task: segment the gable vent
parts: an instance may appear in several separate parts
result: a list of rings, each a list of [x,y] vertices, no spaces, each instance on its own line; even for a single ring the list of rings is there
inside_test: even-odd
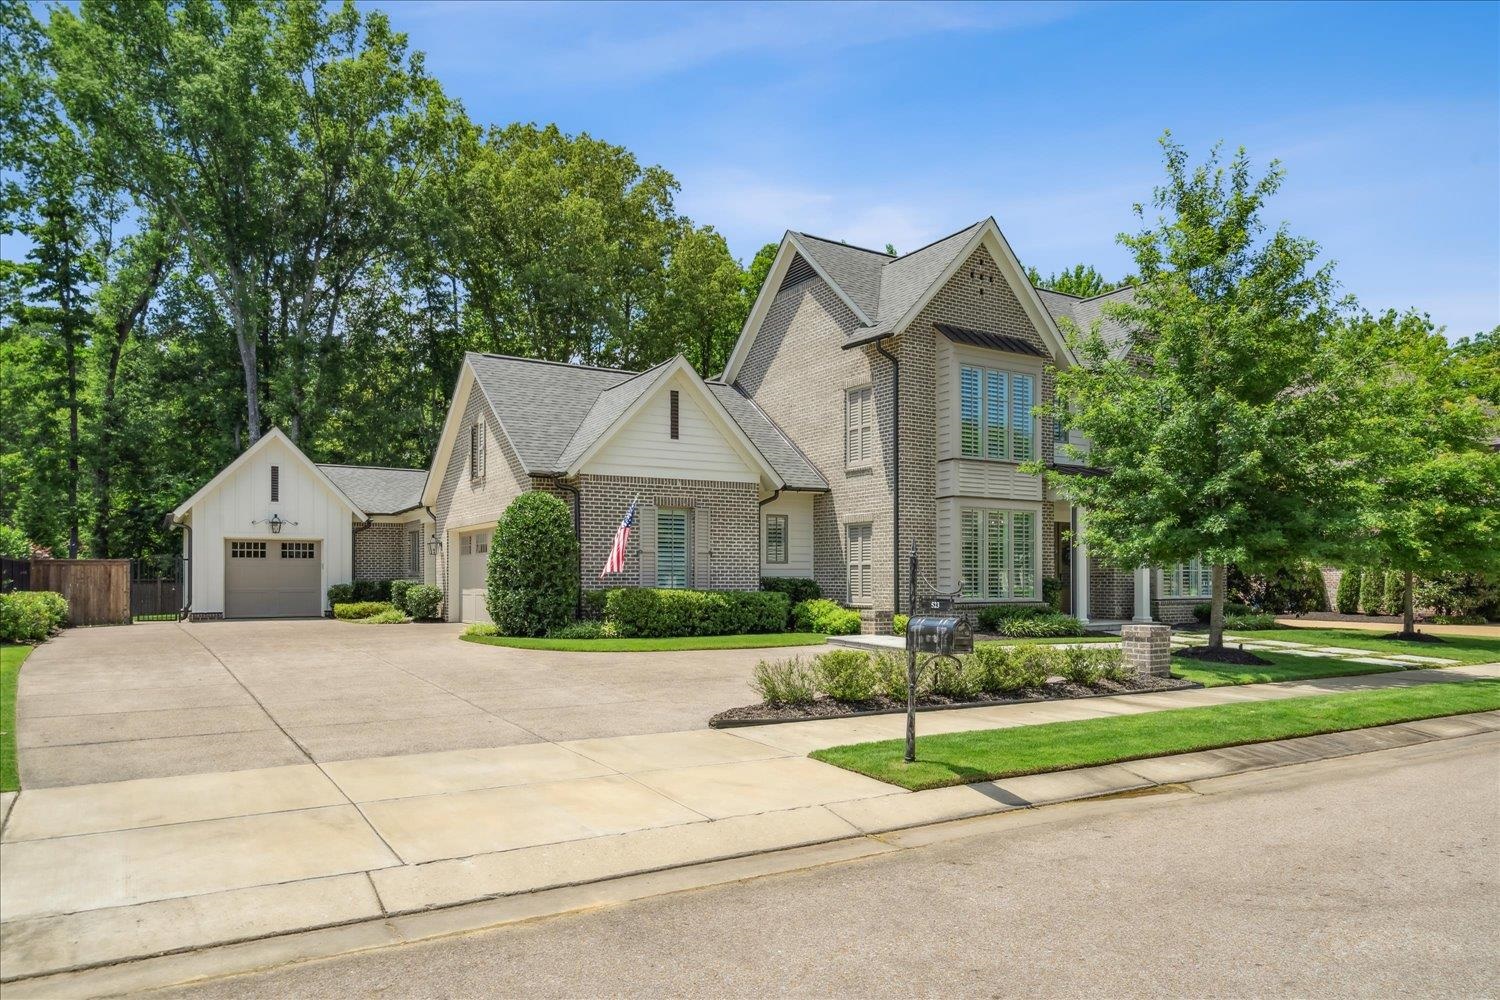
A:
[[[778,293],[815,277],[816,273],[808,262],[800,254],[796,254],[789,265],[782,282],[778,289]]]

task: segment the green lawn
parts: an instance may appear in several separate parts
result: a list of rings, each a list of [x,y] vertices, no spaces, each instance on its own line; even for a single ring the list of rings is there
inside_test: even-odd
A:
[[[1120,636],[1105,634],[1087,634],[1082,636],[1037,638],[1005,637],[993,639],[976,640],[976,645],[1002,645],[1007,646],[1028,643],[1043,644],[1121,642]]]
[[[21,666],[34,647],[27,645],[0,645],[0,792],[19,790],[18,766],[16,748],[16,700]]]
[[[1207,687],[1261,683],[1387,672],[1401,669],[1397,667],[1353,662],[1332,657],[1313,658],[1255,649],[1255,655],[1272,662],[1266,666],[1253,666],[1213,663],[1173,656],[1171,670],[1172,676],[1192,681]]]
[[[1378,638],[1378,633],[1350,629],[1284,628],[1274,630],[1252,631],[1226,630],[1227,634],[1238,637],[1287,641],[1316,646],[1333,646],[1360,649],[1386,655],[1398,653],[1451,658],[1466,663],[1486,663],[1500,661],[1500,638],[1453,635],[1441,636],[1441,643],[1395,641]],[[1390,629],[1395,632],[1400,626],[1393,624]]]
[[[892,740],[836,747],[811,753],[814,758],[906,788],[916,790],[1272,740],[1355,729],[1440,716],[1500,709],[1500,681],[1482,680],[1259,702],[1246,702],[990,730],[919,737],[916,763],[903,762],[904,741]]]
[[[578,652],[651,652],[823,645],[828,636],[815,633],[769,633],[695,637],[567,639],[462,635],[465,641],[491,645],[527,649]]]

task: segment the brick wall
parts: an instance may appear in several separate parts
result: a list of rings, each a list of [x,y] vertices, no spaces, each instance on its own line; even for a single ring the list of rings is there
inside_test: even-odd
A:
[[[1204,598],[1174,598],[1153,600],[1153,617],[1158,621],[1174,625],[1180,625],[1196,623],[1192,610],[1197,604],[1206,602]]]
[[[364,528],[356,530],[354,535],[353,580],[382,580],[407,578],[406,566],[407,552],[406,525],[393,523],[374,523]]]
[[[1134,617],[1134,571],[1120,569],[1091,558],[1089,568],[1089,617],[1096,620],[1127,619]]]

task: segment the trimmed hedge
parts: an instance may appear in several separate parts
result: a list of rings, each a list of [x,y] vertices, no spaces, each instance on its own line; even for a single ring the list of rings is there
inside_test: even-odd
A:
[[[1335,608],[1338,613],[1349,615],[1358,613],[1359,597],[1363,570],[1359,567],[1350,567],[1343,571],[1336,591],[1335,602]]]
[[[333,585],[328,588],[327,595],[329,607],[341,604],[359,602],[393,602],[393,585],[398,582],[409,583],[409,581],[383,580],[359,580],[353,582]]]
[[[494,532],[487,563],[487,608],[502,635],[515,636],[545,636],[550,630],[564,626],[574,618],[579,594],[579,551],[568,504],[550,493],[533,490],[521,494],[505,509]]]
[[[336,619],[348,621],[357,621],[373,617],[396,609],[388,602],[365,601],[361,602],[342,603],[333,605],[333,613]]]
[[[59,593],[46,591],[19,591],[0,595],[0,641],[24,643],[40,642],[65,624],[68,616],[68,602]]]
[[[441,588],[431,585],[417,584],[409,587],[404,591],[405,610],[411,617],[420,620],[430,620],[436,618],[442,598]]]
[[[330,586],[327,591],[327,602],[329,607],[333,607],[339,604],[346,604],[355,601],[353,584],[345,583]]]
[[[605,603],[607,619],[620,637],[672,637],[769,633],[786,631],[787,599],[784,594],[768,591],[702,591],[646,588],[619,588],[607,592]]]
[[[791,609],[791,614],[794,630],[832,635],[847,635],[858,634],[862,628],[859,612],[848,609],[831,600],[819,598],[800,602]]]
[[[784,577],[760,577],[760,590],[786,594],[791,605],[822,597],[821,589],[815,580],[806,578]]]

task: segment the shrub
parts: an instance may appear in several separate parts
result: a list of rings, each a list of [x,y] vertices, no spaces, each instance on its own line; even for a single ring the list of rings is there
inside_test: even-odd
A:
[[[816,685],[813,673],[797,656],[787,660],[759,661],[754,669],[751,685],[767,705],[799,706],[811,704],[815,697]]]
[[[879,694],[896,701],[904,702],[907,697],[908,678],[906,658],[905,654],[893,652],[880,652],[874,659],[872,666],[876,690]],[[919,697],[927,693],[922,671],[919,670],[918,683],[918,693]]]
[[[1229,566],[1226,576],[1226,598],[1262,611],[1301,613],[1328,610],[1327,597],[1320,567],[1310,563],[1279,567],[1269,573],[1247,574],[1235,565]]]
[[[1404,572],[1395,570],[1388,570],[1386,576],[1383,606],[1385,614],[1390,615],[1404,614],[1406,591]]]
[[[823,597],[819,585],[813,579],[789,577],[761,577],[760,582],[760,590],[781,593],[787,596],[790,607],[802,602]]]
[[[383,611],[371,616],[354,620],[358,624],[386,624],[405,623],[409,621],[405,614],[391,606],[388,610]]]
[[[878,684],[868,653],[856,650],[830,650],[815,657],[813,664],[818,688],[829,697],[842,702],[866,702],[874,696]]]
[[[368,602],[372,601],[389,602],[391,598],[391,580],[357,580],[352,583],[352,599],[357,602]]]
[[[1052,611],[1061,613],[1064,593],[1063,583],[1060,579],[1052,577],[1043,578],[1043,601]]]
[[[1056,670],[1056,658],[1059,651],[1043,646],[1023,644],[1013,647],[1010,651],[1010,659],[1007,677],[1014,686],[1008,690],[1021,690],[1041,688]]]
[[[346,604],[354,601],[354,588],[352,584],[344,583],[330,586],[327,592],[328,605],[331,607],[340,604]]]
[[[1034,617],[1048,612],[1046,605],[992,605],[980,609],[976,616],[980,631],[991,633],[1000,633],[1003,623],[1011,620]]]
[[[1343,571],[1336,591],[1335,604],[1336,610],[1342,614],[1350,615],[1358,612],[1361,577],[1361,567],[1350,567]]]
[[[987,693],[996,693],[1009,690],[1010,653],[1007,647],[996,645],[978,645],[967,661],[972,665],[979,689]]]
[[[1131,680],[1135,676],[1133,671],[1125,666],[1123,654],[1123,649],[1119,647],[1094,647],[1091,651],[1104,679],[1117,683],[1121,683]]]
[[[956,659],[948,657],[933,657],[926,665],[930,673],[930,689],[933,694],[960,700],[971,700],[980,693],[979,670],[967,664],[972,662],[971,658],[965,659]]]
[[[1054,613],[1049,613],[1020,618],[1013,618],[1000,624],[999,631],[1001,635],[1030,638],[1081,636],[1084,630],[1077,617]]]
[[[487,606],[492,619],[503,635],[538,636],[568,623],[574,616],[579,593],[578,548],[568,504],[552,494],[534,490],[520,494],[504,511],[494,533],[487,564]]]
[[[1103,664],[1092,655],[1093,651],[1082,647],[1074,647],[1055,651],[1060,654],[1056,667],[1057,673],[1066,681],[1078,685],[1091,687],[1097,684],[1103,678]]]
[[[702,591],[642,588],[620,588],[607,592],[606,617],[622,637],[658,637],[772,633],[784,631],[787,614],[786,596],[766,591]]]
[[[19,559],[29,559],[31,555],[31,545],[26,535],[21,529],[8,525],[0,524],[0,557]]]
[[[1480,615],[1448,615],[1438,614],[1432,616],[1430,620],[1432,624],[1457,625],[1483,625],[1487,623],[1486,618]]]
[[[1210,621],[1212,605],[1209,601],[1193,605],[1192,613],[1196,621],[1202,624],[1206,624]],[[1252,609],[1246,604],[1226,599],[1224,603],[1224,613],[1226,618],[1231,615],[1252,613]]]
[[[612,638],[617,634],[611,622],[595,619],[584,619],[567,624],[548,633],[548,638],[567,639],[593,639]]]
[[[41,641],[65,624],[68,616],[68,603],[59,593],[46,591],[19,591],[0,595],[0,641],[32,643]]]
[[[1415,599],[1418,606],[1432,609],[1441,616],[1474,617],[1482,619],[1500,618],[1500,579],[1492,575],[1454,572],[1437,574],[1431,577],[1418,578],[1415,585]]]
[[[394,608],[403,613],[407,611],[405,600],[406,595],[409,589],[414,585],[414,581],[403,580],[393,580],[390,585],[391,601]]]
[[[341,603],[333,605],[333,613],[338,620],[355,621],[369,618],[387,611],[395,610],[389,602],[369,601],[362,601],[349,603]]]
[[[581,609],[581,617],[585,619],[604,619],[606,611],[606,599],[608,591],[604,590],[585,590],[582,594],[580,605]]]
[[[472,623],[467,626],[463,634],[472,636],[489,637],[498,635],[498,629],[491,623]]]
[[[412,618],[420,620],[429,620],[436,617],[442,598],[442,591],[438,586],[419,584],[408,587],[404,595],[406,611]]]
[[[1224,625],[1226,629],[1251,631],[1273,629],[1280,627],[1277,622],[1275,615],[1268,613],[1249,613],[1245,614],[1226,615]]]
[[[796,631],[815,632],[830,635],[844,635],[859,634],[861,627],[859,612],[848,609],[831,600],[818,598],[800,602],[792,608],[792,620]]]
[[[1363,574],[1359,602],[1359,610],[1366,615],[1379,615],[1384,605],[1385,572],[1378,568],[1367,568]]]
[[[910,616],[903,614],[895,614],[893,617],[892,634],[900,636],[905,636],[909,625]]]

